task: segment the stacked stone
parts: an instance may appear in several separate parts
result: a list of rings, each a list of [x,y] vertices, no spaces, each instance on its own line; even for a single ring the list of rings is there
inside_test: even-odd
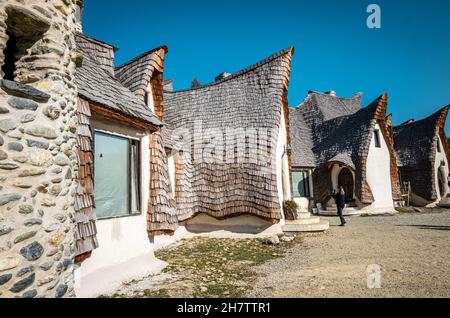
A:
[[[7,44],[9,23],[18,17],[26,19],[13,21],[15,30],[36,25],[47,25],[41,39],[33,39],[28,48],[15,63],[14,81],[4,79],[5,73],[0,71],[0,297],[67,297],[74,296],[73,262],[74,258],[74,200],[76,180],[78,174],[76,150],[76,87],[74,81],[76,55],[74,53],[74,2],[70,0],[42,1],[38,0],[10,0],[0,2],[0,69],[4,63],[4,50]],[[21,36],[22,43],[28,38]]]

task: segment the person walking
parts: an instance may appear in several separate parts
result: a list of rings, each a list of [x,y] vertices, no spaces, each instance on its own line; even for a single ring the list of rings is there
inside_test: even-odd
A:
[[[333,197],[335,201],[337,207],[337,211],[341,222],[340,226],[345,226],[346,222],[344,217],[343,214],[345,206],[345,192],[343,187],[341,186],[337,192],[335,191],[333,191]]]

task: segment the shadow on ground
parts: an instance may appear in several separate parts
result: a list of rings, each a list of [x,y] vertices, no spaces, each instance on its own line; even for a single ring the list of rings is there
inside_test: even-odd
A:
[[[432,225],[397,225],[395,226],[408,227],[415,227],[419,229],[428,230],[448,231],[450,231],[450,226]]]

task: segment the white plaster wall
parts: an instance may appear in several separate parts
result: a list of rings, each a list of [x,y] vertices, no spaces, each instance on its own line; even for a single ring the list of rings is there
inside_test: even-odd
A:
[[[294,198],[294,200],[299,206],[299,210],[302,211],[307,211],[309,208],[309,198],[300,197],[298,198]]]
[[[154,242],[147,237],[147,216],[149,195],[150,165],[149,134],[141,131],[116,124],[99,120],[92,120],[91,124],[96,129],[134,138],[139,138],[141,142],[141,214],[111,219],[97,220],[97,238],[100,246],[93,251],[91,257],[84,261],[76,271],[76,291],[77,297],[95,297],[103,293],[113,292],[122,283],[128,280],[139,278],[160,271],[166,264],[154,256]],[[181,228],[176,236],[168,237],[157,238],[158,248],[171,244],[185,235]]]
[[[153,113],[155,113],[154,106],[154,102],[152,90],[151,84],[150,83],[147,87],[146,91],[149,97],[147,101],[147,105]]]
[[[168,158],[168,171],[171,184],[171,189],[173,194],[175,194],[175,167],[174,156],[172,155],[171,154]]]
[[[449,189],[447,179],[449,171],[448,162],[447,158],[445,154],[445,149],[441,139],[439,135],[438,137],[438,141],[440,145],[441,152],[437,152],[437,148],[435,149],[436,155],[434,167],[434,175],[436,191],[438,198],[435,202],[439,202],[442,198],[440,195],[439,190],[439,174],[438,176],[439,169],[442,169],[444,174],[445,186],[445,194],[449,192]],[[444,161],[445,165],[441,167],[441,162]]]
[[[292,199],[299,205],[299,210],[303,212],[307,212],[311,208],[310,205],[310,198],[302,197],[297,197]],[[305,169],[303,170],[308,170],[309,178],[310,197],[313,198],[314,196],[313,182],[312,177],[313,179],[312,172],[313,172],[312,169]],[[298,168],[297,171],[299,170]]]
[[[291,196],[290,185],[289,166],[288,157],[285,153],[285,147],[287,144],[287,135],[285,118],[284,114],[284,110],[282,110],[281,117],[280,126],[276,151],[276,161],[277,183],[277,187],[279,200],[281,208],[283,207],[283,201],[291,199],[292,195]],[[282,220],[284,220],[284,212],[282,212]]]
[[[393,212],[395,211],[393,202],[390,169],[390,156],[388,147],[379,125],[376,124],[375,129],[381,130],[379,132],[381,147],[379,148],[375,147],[375,139],[372,134],[366,166],[367,181],[372,191],[374,201],[371,205],[364,208],[366,210],[370,213],[380,213]]]
[[[82,264],[83,272],[93,271],[103,267],[121,263],[131,258],[147,253],[152,250],[147,234],[146,222],[148,206],[150,174],[150,163],[149,136],[148,134],[141,138],[141,183],[140,187],[141,191],[141,214],[133,216],[120,217],[111,219],[100,219],[96,222],[98,234],[99,248],[94,250],[91,257]],[[92,125],[96,128],[100,127],[97,125]],[[109,131],[115,131],[110,127]],[[130,137],[135,134],[129,133]]]
[[[263,219],[252,215],[241,215],[221,220],[216,219],[206,214],[200,214],[185,222],[185,227],[188,232],[198,235],[205,235],[211,237],[237,238],[248,237],[264,237],[282,233],[282,229],[281,226],[284,225],[284,221],[274,224]]]

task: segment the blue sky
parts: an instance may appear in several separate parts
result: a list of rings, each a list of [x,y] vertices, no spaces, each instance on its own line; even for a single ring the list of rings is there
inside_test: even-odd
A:
[[[85,0],[84,30],[86,34],[116,45],[120,48],[116,56],[116,66],[150,49],[165,44],[170,48],[166,58],[165,79],[173,78],[175,90],[189,88],[192,78],[198,78],[202,84],[210,83],[221,71],[236,72],[292,44],[296,49],[292,62],[289,103],[294,106],[298,105],[310,90],[322,91],[335,90],[339,96],[348,97],[363,91],[365,106],[386,90],[389,95],[389,112],[394,113],[394,123],[399,124],[410,118],[421,119],[450,103],[450,0],[375,0],[369,1],[353,0],[279,1],[268,0],[185,1],[111,0]],[[366,25],[366,8],[371,2],[381,6],[382,29],[368,29]]]

